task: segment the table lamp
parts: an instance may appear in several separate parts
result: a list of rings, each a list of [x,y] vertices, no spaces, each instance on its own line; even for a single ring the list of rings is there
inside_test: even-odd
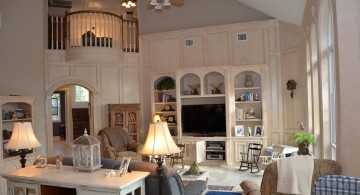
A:
[[[181,152],[182,151],[178,148],[170,134],[167,123],[165,122],[161,122],[157,121],[157,122],[152,123],[149,125],[149,129],[147,137],[144,145],[140,153],[146,155],[150,155],[157,156],[156,160],[158,160],[156,162],[158,166],[156,170],[157,170],[159,177],[159,194],[162,195],[163,193],[162,183],[163,173],[164,168],[163,165],[163,161],[162,156]]]
[[[5,147],[7,149],[19,150],[19,154],[21,158],[20,160],[21,166],[23,169],[25,166],[26,160],[25,158],[27,149],[35,148],[41,146],[41,144],[37,139],[35,136],[32,126],[30,122],[17,122],[19,123],[14,123],[12,134],[10,139],[8,143]]]

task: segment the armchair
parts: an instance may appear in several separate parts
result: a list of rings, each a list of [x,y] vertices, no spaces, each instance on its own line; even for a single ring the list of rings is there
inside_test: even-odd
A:
[[[131,161],[142,161],[142,155],[138,153],[142,147],[142,144],[136,142],[132,140],[125,129],[121,127],[107,127],[102,129],[101,129],[98,134],[100,136],[101,144],[101,149],[102,157],[116,160],[121,161],[123,157],[131,157]]]
[[[277,193],[277,186],[278,176],[277,165],[277,161],[274,161],[269,164],[266,167],[261,184],[261,188],[255,182],[247,180],[241,181],[240,185],[243,190],[243,195],[255,195],[266,194],[275,195],[279,195],[282,193]],[[316,180],[320,177],[327,175],[337,175],[341,174],[341,167],[339,163],[335,161],[326,159],[314,159],[314,166],[312,180],[312,193],[314,190],[314,185]]]

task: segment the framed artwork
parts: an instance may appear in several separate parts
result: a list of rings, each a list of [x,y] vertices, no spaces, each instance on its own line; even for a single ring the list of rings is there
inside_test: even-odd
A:
[[[235,135],[236,137],[240,136],[244,136],[244,125],[236,125],[235,128]]]
[[[254,136],[263,136],[264,132],[263,133],[264,129],[264,126],[260,125],[255,125]]]
[[[120,172],[120,176],[125,175],[126,175],[128,168],[131,158],[129,157],[123,157],[119,168]]]

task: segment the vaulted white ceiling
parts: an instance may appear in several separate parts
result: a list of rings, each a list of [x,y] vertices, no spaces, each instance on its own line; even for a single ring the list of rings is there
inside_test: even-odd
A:
[[[266,14],[279,20],[294,24],[301,25],[303,17],[306,1],[307,0],[237,0],[240,2],[250,7]]]

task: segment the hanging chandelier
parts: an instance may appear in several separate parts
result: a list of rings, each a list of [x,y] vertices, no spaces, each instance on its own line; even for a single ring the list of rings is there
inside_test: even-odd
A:
[[[123,7],[128,8],[135,7],[136,5],[136,1],[135,0],[131,1],[133,0],[124,0],[122,4]]]
[[[171,6],[171,4],[170,0],[164,0],[162,4],[161,1],[162,0],[157,1],[159,0],[151,0],[150,5],[155,6],[155,8],[154,6],[155,10],[159,11],[163,11],[161,10],[165,7],[167,7]]]

